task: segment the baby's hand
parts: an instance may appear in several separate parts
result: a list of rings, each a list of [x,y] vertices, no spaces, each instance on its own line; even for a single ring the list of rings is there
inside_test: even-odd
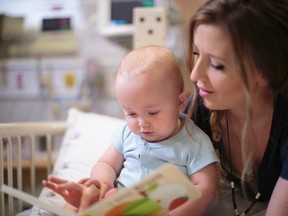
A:
[[[73,206],[77,208],[79,208],[81,203],[81,199],[83,195],[84,189],[85,191],[86,186],[80,183],[73,182],[69,181],[59,178],[53,176],[49,176],[47,181],[44,180],[42,183],[43,185],[44,186],[52,190],[62,196],[65,200],[67,202]]]
[[[86,187],[83,192],[79,209],[80,212],[88,207],[92,204],[104,198],[106,193],[108,190],[109,189],[107,185],[101,181],[95,179],[89,178],[91,179],[83,179],[78,182],[79,184],[83,185],[87,186]]]
[[[48,181],[43,181],[43,186],[47,187],[62,196],[65,200],[67,202],[81,211],[85,209],[94,203],[103,198],[108,189],[106,185],[99,181],[95,179],[90,179],[88,178],[82,179],[76,183],[52,176],[48,176]]]

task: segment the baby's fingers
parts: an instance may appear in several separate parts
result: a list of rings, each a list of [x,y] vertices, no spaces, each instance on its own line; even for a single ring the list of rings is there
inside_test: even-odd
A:
[[[100,192],[99,199],[103,199],[108,190],[108,186],[106,184],[102,184],[100,190]]]
[[[118,189],[117,188],[113,188],[108,191],[107,192],[104,197],[104,199],[118,192]]]
[[[85,185],[88,186],[93,185],[100,190],[99,199],[105,198],[104,197],[104,196],[108,190],[108,186],[104,183],[101,181],[94,179],[90,179],[86,181]]]
[[[67,180],[63,179],[53,176],[48,176],[48,181],[52,182],[56,184],[63,184],[69,182]]]
[[[98,201],[99,199],[100,192],[98,188],[94,185],[93,184],[83,190],[83,194],[81,199],[81,203],[79,209],[80,212],[87,208],[88,207],[92,204]]]
[[[43,180],[42,182],[43,186],[47,187],[52,190],[60,194],[61,195],[65,195],[70,192],[70,193],[73,192],[77,191],[78,192],[83,190],[84,186],[80,184],[73,182],[63,181],[66,183],[56,183],[53,181],[47,181]],[[62,180],[61,182],[63,182]]]
[[[93,185],[98,188],[102,187],[101,186],[101,182],[100,181],[96,179],[90,178],[91,179],[87,179],[85,182],[85,184],[88,188],[90,185]]]
[[[42,183],[43,186],[48,188],[56,192],[60,190],[58,189],[62,190],[64,189],[59,186],[59,185],[49,181],[43,180]]]
[[[55,186],[55,184],[51,182],[44,180],[43,179],[42,184],[43,186],[48,188],[52,190],[54,190]]]
[[[91,179],[89,178],[83,178],[85,179],[81,179],[77,182],[80,184],[86,184],[86,182],[87,182]]]
[[[67,196],[67,190],[66,192],[65,188],[60,187],[59,185],[52,183],[54,182],[49,182],[44,180],[42,182],[43,186],[48,188],[52,190],[60,195],[64,197],[65,196]]]

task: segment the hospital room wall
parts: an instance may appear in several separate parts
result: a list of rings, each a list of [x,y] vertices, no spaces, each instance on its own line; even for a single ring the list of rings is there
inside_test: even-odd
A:
[[[24,0],[10,1],[0,0],[0,13],[5,14],[4,19],[12,24],[22,23],[23,29],[19,28],[10,34],[10,39],[1,37],[0,70],[0,123],[7,122],[62,120],[66,118],[66,111],[72,106],[83,110],[96,112],[122,118],[123,114],[114,96],[113,80],[116,69],[121,60],[132,48],[132,37],[119,37],[109,38],[98,33],[97,26],[97,20],[95,14],[97,7],[94,0]],[[204,0],[167,0],[181,16],[181,22],[177,22],[176,34],[180,34],[184,37],[177,43],[182,44],[180,50],[176,47],[175,52],[182,53],[180,57],[182,62],[186,88],[191,89],[189,75],[184,62],[186,35],[188,22],[193,12]],[[55,32],[51,34],[41,32],[41,23],[44,17],[53,18],[71,18],[71,31]],[[170,20],[169,28],[174,28],[173,20]],[[173,37],[174,32],[170,30],[169,37]],[[18,36],[22,33],[22,37]]]

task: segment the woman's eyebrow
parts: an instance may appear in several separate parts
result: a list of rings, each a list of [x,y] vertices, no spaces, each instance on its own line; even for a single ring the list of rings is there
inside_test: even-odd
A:
[[[223,58],[210,53],[208,53],[209,58],[211,58],[221,61],[223,63],[225,63],[227,61]]]

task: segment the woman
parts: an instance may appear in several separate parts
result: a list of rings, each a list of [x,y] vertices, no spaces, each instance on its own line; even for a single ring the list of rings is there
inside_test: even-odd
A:
[[[188,63],[191,73],[190,77],[196,88],[195,93],[187,114],[210,136],[219,155],[221,162],[221,170],[222,178],[219,199],[215,201],[207,211],[206,215],[215,215],[215,209],[222,215],[239,215],[243,212],[250,215],[260,213],[256,215],[287,215],[288,197],[288,61],[288,0],[210,0],[197,11],[191,20]]]

